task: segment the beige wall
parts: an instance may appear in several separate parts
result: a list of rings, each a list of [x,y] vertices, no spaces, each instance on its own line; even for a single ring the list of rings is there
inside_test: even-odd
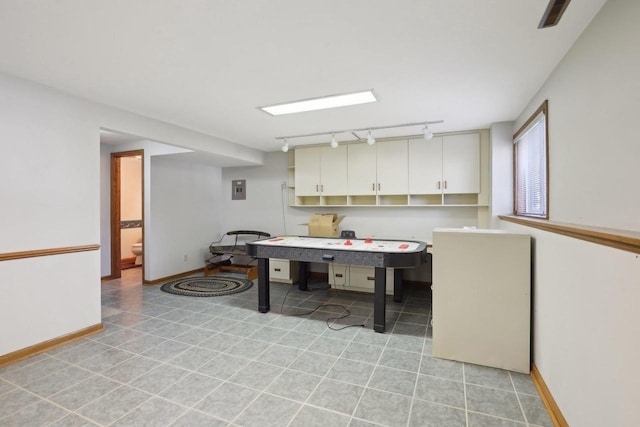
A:
[[[121,220],[142,220],[142,159],[134,157],[121,157]],[[135,256],[131,251],[132,244],[142,242],[142,228],[121,229],[121,259],[130,258]]]

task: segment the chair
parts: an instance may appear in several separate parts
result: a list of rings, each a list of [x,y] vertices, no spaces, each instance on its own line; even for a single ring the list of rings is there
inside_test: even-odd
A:
[[[245,272],[248,280],[255,280],[258,276],[258,269],[257,265],[252,265],[256,258],[246,256],[245,243],[263,238],[271,237],[270,233],[252,230],[236,230],[228,232],[218,241],[210,243],[209,250],[212,255],[206,262],[204,273],[206,275],[216,274],[224,271]]]

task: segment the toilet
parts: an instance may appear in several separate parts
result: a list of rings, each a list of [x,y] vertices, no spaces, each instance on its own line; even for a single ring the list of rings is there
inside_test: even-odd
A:
[[[135,264],[136,265],[141,265],[142,263],[143,248],[143,244],[141,242],[137,243],[133,243],[131,250],[134,255],[136,255]]]

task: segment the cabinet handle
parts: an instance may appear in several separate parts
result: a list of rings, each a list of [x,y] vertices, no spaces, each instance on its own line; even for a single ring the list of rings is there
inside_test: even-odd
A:
[[[441,181],[437,181],[437,189],[441,189]]]
[[[321,192],[324,192],[324,185],[321,185],[320,188],[321,188]]]
[[[343,276],[343,274],[337,273],[336,272],[335,277],[340,278],[344,277]]]
[[[378,183],[378,191],[382,190],[381,189],[381,185],[382,184]]]
[[[372,183],[372,191],[375,191],[375,183]]]
[[[319,185],[316,185],[316,192],[319,192]]]
[[[444,184],[444,189],[447,189],[447,182],[445,179]]]
[[[282,270],[279,268],[274,268],[274,271],[279,272]]]
[[[367,276],[367,280],[372,281],[376,280],[375,279],[375,276]]]

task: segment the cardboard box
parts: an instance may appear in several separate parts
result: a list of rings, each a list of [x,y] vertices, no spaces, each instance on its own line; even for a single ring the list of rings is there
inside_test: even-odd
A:
[[[340,237],[339,224],[344,218],[344,216],[339,216],[335,214],[315,214],[311,215],[308,225],[308,235],[316,237]]]

